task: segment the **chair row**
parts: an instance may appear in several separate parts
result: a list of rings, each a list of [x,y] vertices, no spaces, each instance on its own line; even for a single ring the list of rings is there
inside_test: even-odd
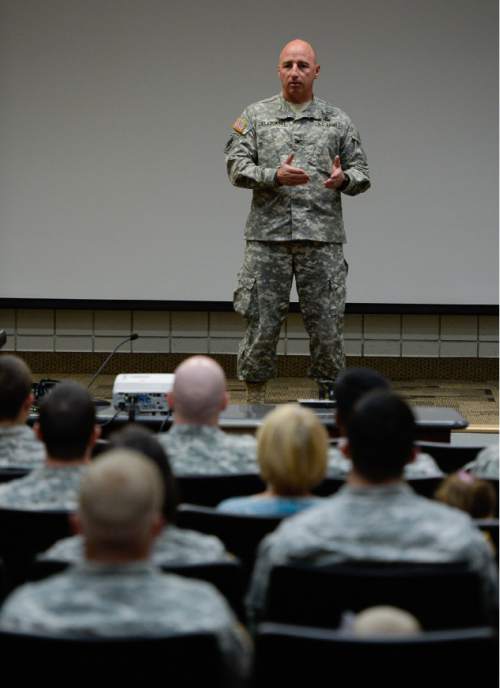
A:
[[[388,688],[419,688],[423,685],[469,688],[480,680],[486,686],[498,686],[498,637],[491,628],[478,628],[429,632],[402,638],[361,638],[337,631],[277,624],[262,624],[258,628],[255,640],[255,658],[252,675],[248,683],[229,673],[224,665],[215,637],[201,633],[178,634],[160,638],[74,638],[6,632],[0,632],[3,677],[25,683],[46,682],[55,687],[68,685],[69,673],[84,683],[98,682],[120,685],[154,683],[163,675],[168,684],[181,688],[198,688],[204,684],[221,688],[242,688],[245,684],[263,688],[285,685],[322,685],[329,681],[355,686],[382,685]]]

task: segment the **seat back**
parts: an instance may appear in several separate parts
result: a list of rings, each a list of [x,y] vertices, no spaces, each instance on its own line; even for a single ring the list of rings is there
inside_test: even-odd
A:
[[[6,569],[7,587],[4,594],[13,587],[26,581],[27,573],[37,553],[43,551],[58,540],[71,535],[68,511],[35,511],[4,509],[0,509],[0,558],[4,561]]]
[[[180,504],[177,513],[177,525],[182,528],[186,528],[217,536],[224,544],[227,550],[240,559],[246,574],[250,573],[254,562],[257,548],[261,540],[278,526],[283,518],[277,517],[267,517],[229,514],[218,512],[214,509],[187,504]]]
[[[177,483],[181,502],[206,506],[215,506],[225,499],[237,496],[246,496],[261,492],[266,488],[263,482],[257,474],[232,474],[228,475],[207,475],[177,476]]]
[[[498,561],[499,549],[499,519],[475,519],[474,524],[483,532],[488,534],[495,549],[496,555]]]
[[[25,477],[29,473],[31,469],[23,468],[14,468],[4,467],[0,469],[0,484],[5,483]]]
[[[186,633],[173,635],[169,637],[137,638],[87,638],[52,636],[43,636],[20,633],[0,632],[0,646],[2,650],[3,676],[12,676],[20,684],[28,683],[67,686],[70,681],[67,669],[71,668],[71,676],[78,677],[79,682],[97,683],[104,685],[139,685],[156,684],[159,676],[164,676],[167,684],[178,687],[198,688],[202,685],[228,685],[216,638],[210,634],[200,633]]]
[[[474,687],[480,680],[484,685],[493,686],[498,685],[498,639],[494,631],[487,627],[427,632],[415,636],[362,638],[338,631],[267,623],[257,626],[254,686],[274,688],[278,685],[323,685],[326,677],[334,677],[350,686],[383,686],[387,688],[421,688],[425,685]]]
[[[268,592],[265,619],[278,622],[334,628],[340,624],[342,614],[347,611],[357,612],[375,605],[390,605],[404,609],[415,615],[426,630],[484,625],[488,624],[488,618],[483,606],[479,579],[476,574],[468,570],[465,564],[449,563],[439,564],[431,563],[427,564],[364,562],[327,566],[278,566],[272,570]]]
[[[484,447],[462,446],[458,446],[444,443],[432,442],[419,442],[418,446],[421,451],[432,456],[442,471],[447,474],[452,473],[460,469],[467,463],[475,459],[477,455]]]

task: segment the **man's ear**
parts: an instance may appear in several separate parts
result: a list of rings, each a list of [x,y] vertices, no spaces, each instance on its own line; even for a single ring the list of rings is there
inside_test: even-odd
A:
[[[43,441],[43,436],[41,431],[40,424],[37,420],[33,425],[33,429],[36,436],[42,443]]]
[[[94,447],[97,441],[101,436],[102,432],[101,426],[99,424],[95,424],[90,437],[89,442],[90,447]]]
[[[71,530],[73,534],[78,535],[83,532],[81,520],[78,513],[71,513],[69,516],[69,521]]]
[[[175,400],[174,393],[171,391],[172,392],[168,392],[166,396],[167,402],[170,409],[170,410],[174,410],[174,406]]]
[[[166,520],[163,515],[157,514],[153,519],[151,527],[151,533],[154,538],[158,536],[166,525]]]
[[[351,450],[349,442],[346,440],[342,442],[341,442],[338,447],[340,451],[346,458],[350,459],[351,457]]]
[[[408,464],[414,462],[416,459],[419,453],[419,448],[414,446],[411,451],[407,461],[406,463]]]

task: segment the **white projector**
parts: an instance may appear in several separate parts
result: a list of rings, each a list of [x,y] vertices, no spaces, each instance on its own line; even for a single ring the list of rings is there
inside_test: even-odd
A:
[[[169,407],[166,396],[173,386],[175,374],[145,373],[143,374],[120,374],[116,376],[113,386],[112,403],[115,409],[127,411],[134,406],[137,413],[158,413],[165,414],[169,411]]]

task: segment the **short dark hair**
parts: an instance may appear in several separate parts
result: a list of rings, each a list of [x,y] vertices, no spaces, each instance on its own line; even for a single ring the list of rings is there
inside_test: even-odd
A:
[[[22,405],[26,400],[31,392],[32,386],[32,377],[30,369],[23,360],[14,355],[2,354],[0,357],[0,420],[13,420],[19,415]]]
[[[165,497],[162,509],[162,513],[168,523],[175,523],[176,512],[179,501],[177,484],[171,468],[167,453],[151,430],[136,424],[129,424],[122,429],[112,434],[110,438],[110,448],[126,448],[138,451],[157,466],[162,476]]]
[[[361,476],[374,483],[402,477],[404,466],[410,458],[416,435],[416,427],[414,415],[408,404],[395,393],[386,391],[373,391],[363,397],[355,407],[347,425],[347,432],[353,465],[356,470]]]
[[[88,446],[95,424],[95,407],[90,394],[85,387],[76,382],[70,381],[63,381],[55,386],[43,399],[39,408],[39,421],[42,440],[46,447],[49,457],[65,460],[72,460],[82,458]]]
[[[376,389],[383,390],[390,390],[390,383],[386,378],[375,370],[367,368],[352,368],[344,370],[340,373],[335,382],[336,414],[337,423],[346,426],[356,403],[366,394]]]

